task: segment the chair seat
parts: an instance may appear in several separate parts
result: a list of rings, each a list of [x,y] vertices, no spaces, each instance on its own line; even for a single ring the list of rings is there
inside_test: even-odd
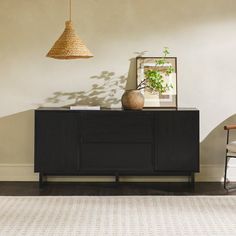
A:
[[[235,153],[236,156],[236,141],[232,141],[234,142],[230,142],[227,146],[228,152],[233,153]]]

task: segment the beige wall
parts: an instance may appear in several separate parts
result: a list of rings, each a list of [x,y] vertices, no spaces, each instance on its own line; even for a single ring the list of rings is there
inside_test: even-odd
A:
[[[135,67],[134,58],[146,50],[145,56],[159,56],[163,46],[169,46],[172,56],[178,56],[179,105],[183,107],[198,107],[201,112],[201,163],[204,169],[215,169],[222,175],[224,148],[224,132],[221,125],[230,122],[236,122],[236,91],[236,33],[235,29],[236,21],[236,0],[168,0],[164,1],[156,0],[74,0],[73,11],[73,19],[76,30],[95,56],[92,60],[60,61],[46,58],[45,55],[64,28],[64,22],[67,18],[68,0],[0,0],[0,7],[0,113],[0,168],[13,165],[33,165],[33,110],[40,104],[58,106],[73,103],[76,97],[80,103],[100,104],[107,106],[118,103],[123,91],[113,85],[115,81],[127,81],[126,89],[135,85]],[[94,89],[93,84],[98,85],[102,93],[98,94]],[[115,95],[109,93],[112,86],[115,90]],[[67,95],[73,95],[72,99]],[[108,98],[112,97],[112,103]]]

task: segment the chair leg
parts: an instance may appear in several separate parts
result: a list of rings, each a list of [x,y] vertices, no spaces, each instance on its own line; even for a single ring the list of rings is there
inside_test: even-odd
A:
[[[228,157],[226,154],[225,161],[225,168],[224,181],[224,189],[228,190],[226,186],[227,178],[227,173],[228,161]]]

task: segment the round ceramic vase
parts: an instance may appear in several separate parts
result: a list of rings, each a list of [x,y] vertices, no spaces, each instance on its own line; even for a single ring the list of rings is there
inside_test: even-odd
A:
[[[123,95],[121,100],[123,108],[126,110],[142,110],[144,105],[144,97],[142,93],[138,90],[134,89],[132,90],[126,90]]]

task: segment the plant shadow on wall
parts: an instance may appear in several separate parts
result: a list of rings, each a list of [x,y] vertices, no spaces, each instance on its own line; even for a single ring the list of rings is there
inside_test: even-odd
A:
[[[118,76],[113,72],[107,71],[102,71],[99,75],[91,76],[90,79],[95,81],[92,86],[92,88],[86,91],[64,92],[58,91],[54,92],[53,96],[46,99],[46,104],[58,105],[67,104],[63,106],[76,105],[89,105],[93,106],[98,105],[102,107],[111,107],[111,105],[116,105],[120,103],[120,99],[117,95],[124,90],[128,78],[124,75]]]
[[[129,59],[130,63],[128,74],[126,88],[126,90],[132,89],[136,89],[137,85],[136,76],[136,57],[141,57],[145,56],[145,54],[149,51],[143,51],[139,52],[134,52],[135,55],[136,56]]]
[[[45,103],[40,105],[44,107],[46,106],[67,107],[71,105],[83,105],[100,106],[105,108],[109,108],[112,106],[117,106],[120,104],[120,100],[124,90],[128,89],[132,89],[136,88],[136,56],[143,56],[144,56],[147,51],[143,51],[141,52],[134,52],[135,56],[128,61],[130,61],[128,74],[120,75],[116,75],[115,72],[107,71],[103,71],[98,75],[91,76],[90,79],[94,81],[92,88],[86,91],[65,92],[61,91],[54,92],[52,96],[46,99]]]

